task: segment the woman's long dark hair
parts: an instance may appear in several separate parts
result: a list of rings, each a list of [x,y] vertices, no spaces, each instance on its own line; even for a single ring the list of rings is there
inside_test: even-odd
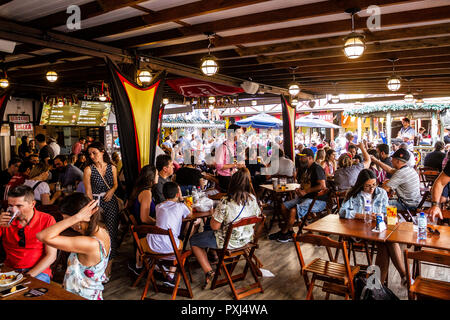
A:
[[[133,205],[135,200],[143,190],[148,190],[152,188],[153,188],[156,174],[157,171],[154,165],[145,165],[141,170],[138,177],[137,178],[129,199],[128,204],[129,207]]]
[[[249,199],[251,194],[256,198],[256,194],[252,185],[250,171],[246,168],[241,168],[232,175],[228,189],[227,195],[229,200],[233,200],[239,205],[246,203]]]
[[[362,169],[357,178],[357,180],[355,184],[347,193],[344,201],[346,201],[354,197],[360,192],[362,191],[367,180],[374,179],[376,180],[376,176],[374,172],[372,170],[366,169]]]
[[[93,141],[88,147],[87,150],[87,154],[86,158],[87,166],[94,164],[91,158],[88,153],[90,148],[94,148],[99,150],[100,152],[104,152],[103,157],[103,161],[108,164],[114,165],[111,160],[109,155],[104,146],[103,143],[97,141]]]
[[[64,198],[61,205],[59,209],[61,213],[67,215],[72,216],[76,214],[91,201],[89,198],[82,193],[78,192],[69,195]],[[100,206],[96,213],[92,215],[90,220],[86,231],[86,235],[90,236],[97,232],[99,227],[106,228],[102,216],[102,210]]]

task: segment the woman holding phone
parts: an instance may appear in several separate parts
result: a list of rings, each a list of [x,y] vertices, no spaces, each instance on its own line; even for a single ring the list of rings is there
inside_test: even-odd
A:
[[[103,144],[99,142],[92,142],[87,149],[88,156],[87,165],[84,170],[83,180],[85,188],[86,194],[91,200],[95,200],[100,197],[99,205],[103,210],[103,218],[110,235],[111,241],[111,254],[106,272],[106,276],[105,283],[108,282],[111,274],[112,263],[117,251],[117,236],[119,221],[119,207],[117,198],[114,194],[118,187],[117,169],[112,163],[108,154]]]
[[[111,244],[109,234],[102,220],[101,208],[97,206],[97,200],[92,201],[82,193],[74,193],[65,198],[60,209],[63,215],[64,219],[49,227],[43,230],[36,235],[37,239],[50,246],[71,253],[68,259],[68,264],[63,284],[64,288],[69,291],[90,300],[102,300],[103,282],[105,278],[105,272],[108,262]],[[62,232],[69,228],[77,231],[81,235],[70,237],[61,235]]]

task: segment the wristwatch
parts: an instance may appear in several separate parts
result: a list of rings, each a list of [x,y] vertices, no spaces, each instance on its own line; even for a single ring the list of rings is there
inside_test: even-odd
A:
[[[440,204],[442,203],[438,202],[432,201],[432,206],[435,206],[440,207]]]

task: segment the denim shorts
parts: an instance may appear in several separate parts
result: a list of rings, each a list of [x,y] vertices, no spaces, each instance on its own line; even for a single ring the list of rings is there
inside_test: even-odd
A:
[[[284,202],[284,206],[289,210],[295,207],[296,207],[298,217],[301,219],[302,218],[307,214],[309,207],[313,199],[307,198],[298,198]],[[326,201],[318,200],[317,199],[312,209],[312,212],[320,212],[326,209]]]
[[[50,284],[51,280],[50,276],[48,274],[44,273],[39,273],[35,278],[42,281],[47,283]],[[20,273],[25,273],[29,271],[31,269],[19,269],[16,271],[22,272]]]
[[[190,239],[190,243],[191,247],[194,246],[202,248],[210,248],[215,249],[217,248],[217,244],[215,235],[213,230],[209,230],[203,232],[192,235]]]

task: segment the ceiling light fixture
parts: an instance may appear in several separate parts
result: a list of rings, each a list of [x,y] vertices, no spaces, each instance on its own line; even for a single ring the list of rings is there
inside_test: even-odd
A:
[[[365,49],[365,45],[364,40],[365,36],[361,33],[355,32],[354,25],[354,15],[361,10],[358,8],[354,8],[344,11],[347,13],[351,14],[352,24],[352,32],[348,36],[344,38],[345,43],[343,49],[346,56],[350,59],[355,59],[360,57],[363,53]]]
[[[210,96],[208,99],[208,101],[211,105],[212,104],[216,102],[216,98],[214,96]]]
[[[293,82],[289,84],[289,94],[292,96],[296,96],[298,95],[300,91],[300,87],[298,83],[295,80],[295,71],[298,67],[298,66],[296,67],[290,67],[291,70],[293,75]]]
[[[410,79],[405,79],[405,81],[408,81],[408,91],[404,96],[404,101],[407,103],[414,103],[414,96],[411,91],[409,83],[412,80]]]
[[[334,92],[335,90],[334,94],[331,95],[331,102],[334,104],[336,104],[340,102],[340,98],[338,94],[337,95],[337,91],[336,87],[337,83],[335,81],[333,84],[335,89]]]
[[[296,107],[298,104],[298,100],[296,99],[292,99],[291,104]]]
[[[252,100],[251,104],[253,105],[251,106],[256,106],[257,105],[257,101],[256,100]]]
[[[387,88],[391,91],[397,91],[400,89],[401,85],[401,78],[395,74],[395,62],[399,61],[397,60],[399,59],[387,59],[392,62],[393,70],[393,74],[388,79],[387,84]]]
[[[207,76],[212,76],[217,73],[218,69],[217,58],[210,54],[210,49],[212,45],[211,37],[214,33],[205,33],[207,34],[209,43],[208,48],[208,55],[204,56],[201,60],[201,66],[200,68],[203,74]]]
[[[169,99],[167,98],[163,98],[163,101],[162,101],[164,105],[167,105],[169,103]]]
[[[138,71],[138,78],[140,82],[144,85],[148,84],[150,83],[152,79],[152,75],[150,71],[145,69],[143,69]]]
[[[57,75],[56,71],[49,71],[46,73],[46,77],[49,82],[53,82],[57,81],[58,77],[58,73]]]

